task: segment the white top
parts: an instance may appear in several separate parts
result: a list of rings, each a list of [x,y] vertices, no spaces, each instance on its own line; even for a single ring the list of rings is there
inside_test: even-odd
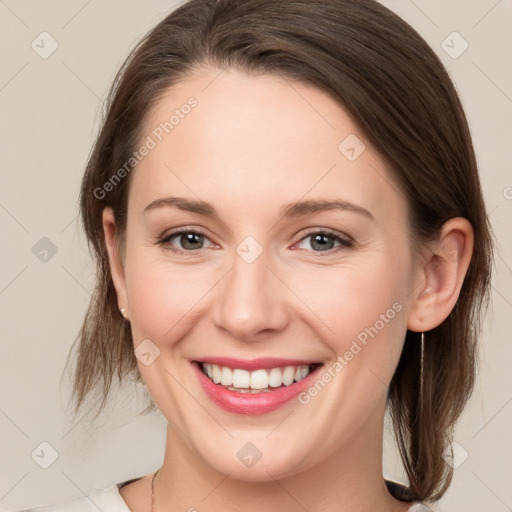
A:
[[[123,482],[104,489],[95,489],[91,491],[88,497],[78,498],[64,504],[59,504],[21,511],[19,512],[98,512],[99,509],[103,512],[131,512],[126,503],[120,495],[119,489],[128,482]],[[420,502],[416,502],[411,505],[408,512],[431,512],[430,508]]]
[[[119,493],[119,489],[124,484],[116,484],[104,489],[93,489],[87,497],[78,498],[66,503],[40,507],[20,512],[98,512],[99,509],[103,512],[131,512],[126,503]]]

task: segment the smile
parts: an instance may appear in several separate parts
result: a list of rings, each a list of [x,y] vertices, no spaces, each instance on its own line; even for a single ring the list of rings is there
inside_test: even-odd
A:
[[[286,387],[305,378],[313,369],[314,365],[287,366],[268,369],[257,369],[252,371],[236,368],[235,369],[210,363],[201,363],[202,372],[213,382],[233,391],[245,393],[251,392],[272,391],[268,388],[278,388],[284,386]]]
[[[191,361],[192,367],[207,398],[222,409],[232,413],[250,415],[258,415],[274,411],[297,398],[299,394],[310,386],[323,366],[323,363],[300,360],[289,360],[270,358],[262,358],[249,361],[229,358],[209,358],[203,361]]]

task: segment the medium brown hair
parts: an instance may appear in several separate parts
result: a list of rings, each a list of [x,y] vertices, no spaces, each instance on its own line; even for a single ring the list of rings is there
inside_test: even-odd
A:
[[[84,228],[97,263],[97,284],[78,338],[73,388],[75,414],[92,391],[102,400],[98,412],[102,411],[116,374],[120,383],[131,375],[137,383],[142,381],[135,356],[129,323],[121,317],[109,266],[102,225],[102,210],[109,205],[116,215],[117,235],[122,243],[125,230],[130,174],[100,198],[96,194],[128,160],[140,143],[148,113],[168,89],[204,64],[254,73],[275,74],[311,85],[329,94],[346,110],[388,166],[407,201],[413,239],[425,242],[436,238],[442,225],[452,217],[466,217],[473,226],[475,239],[474,252],[456,306],[443,323],[425,335],[423,401],[419,400],[420,351],[419,334],[408,330],[403,351],[389,389],[388,402],[401,455],[410,483],[410,499],[440,499],[451,481],[452,469],[441,457],[474,385],[477,337],[490,283],[492,240],[478,175],[477,166],[467,121],[455,89],[441,61],[414,29],[392,12],[373,0],[190,0],[171,13],[142,39],[119,70],[108,96],[102,127],[89,158],[81,189],[80,206]],[[147,412],[156,409],[151,398]]]

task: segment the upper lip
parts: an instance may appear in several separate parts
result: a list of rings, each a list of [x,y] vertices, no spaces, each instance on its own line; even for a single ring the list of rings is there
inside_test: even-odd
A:
[[[243,369],[249,371],[260,369],[265,369],[279,367],[321,364],[319,361],[296,359],[285,359],[281,358],[265,357],[247,360],[225,357],[207,357],[194,360],[199,363],[206,363],[215,364],[219,366],[223,366],[235,369]]]

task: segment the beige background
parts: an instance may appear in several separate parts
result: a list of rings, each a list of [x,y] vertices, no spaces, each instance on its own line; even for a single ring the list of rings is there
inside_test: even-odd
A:
[[[131,388],[119,392],[100,421],[92,427],[85,419],[74,424],[66,414],[69,381],[61,376],[67,354],[79,328],[93,284],[91,262],[77,222],[77,198],[84,165],[98,127],[101,104],[113,76],[135,42],[176,4],[172,1],[156,0],[135,2],[87,0],[57,1],[0,0],[0,49],[1,164],[0,217],[1,236],[0,303],[2,342],[0,377],[0,510],[10,511],[62,501],[85,495],[94,487],[103,487],[151,472],[162,463],[166,423],[159,415],[136,417],[143,404],[140,393]],[[386,5],[397,12],[422,34],[445,62],[462,97],[472,127],[486,200],[499,244],[493,286],[493,303],[485,324],[480,373],[476,391],[456,432],[458,452],[453,484],[437,510],[498,512],[512,510],[512,445],[510,438],[512,411],[510,320],[512,313],[512,243],[510,224],[512,214],[511,129],[512,121],[512,92],[510,59],[512,10],[511,0],[387,0]],[[387,446],[386,475],[401,477],[392,445]],[[39,466],[44,459],[36,457],[43,447],[47,463],[51,449],[40,443],[48,442],[59,456],[46,470]],[[52,49],[52,37],[59,47],[45,60],[39,54]],[[454,58],[464,47],[464,41],[452,33],[456,30],[469,45],[465,52]],[[58,251],[53,256],[48,242],[46,236]],[[47,248],[46,262],[41,261]]]

